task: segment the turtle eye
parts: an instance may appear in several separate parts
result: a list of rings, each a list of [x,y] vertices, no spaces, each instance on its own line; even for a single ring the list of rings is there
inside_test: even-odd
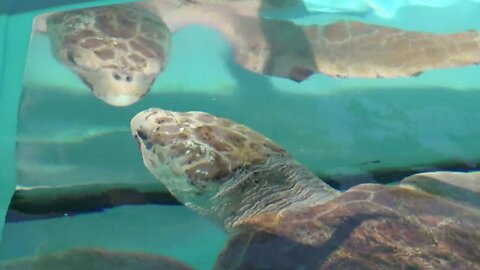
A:
[[[141,147],[142,143],[145,147],[145,149],[150,150],[153,148],[153,144],[149,141],[147,136],[143,131],[139,130],[138,130],[136,135],[134,136],[137,141],[139,149],[141,149]],[[142,141],[141,143],[139,139],[143,140]]]
[[[120,73],[114,72],[113,71],[112,76],[113,78],[118,81],[122,81],[131,82],[133,80],[133,76],[129,74],[130,75],[125,75]]]
[[[148,138],[147,136],[143,131],[139,130],[137,132],[137,136],[144,141],[149,139]]]

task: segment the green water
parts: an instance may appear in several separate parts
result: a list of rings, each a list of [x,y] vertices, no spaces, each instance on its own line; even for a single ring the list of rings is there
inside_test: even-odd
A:
[[[151,183],[155,181],[144,167],[135,142],[131,139],[128,122],[135,113],[153,106],[173,110],[200,110],[229,118],[258,130],[283,146],[298,160],[319,175],[333,180],[357,176],[349,185],[370,181],[388,181],[384,175],[379,180],[373,172],[389,170],[394,171],[418,166],[433,167],[441,165],[446,168],[479,164],[480,156],[480,115],[479,66],[429,71],[418,77],[386,80],[336,79],[317,74],[300,84],[283,79],[255,75],[234,64],[228,43],[214,30],[198,26],[187,27],[173,35],[173,50],[167,70],[157,80],[151,93],[141,102],[126,108],[111,107],[94,98],[76,75],[52,58],[47,37],[37,33],[31,36],[31,20],[35,15],[51,9],[1,15],[0,54],[2,69],[0,75],[0,158],[2,166],[0,172],[0,217],[4,216],[16,184],[29,187],[73,185],[95,183]],[[117,208],[100,213],[46,220],[6,224],[0,246],[0,261],[45,253],[73,246],[91,246],[125,250],[136,250],[167,255],[189,263],[199,269],[210,269],[225,240],[224,233],[198,215],[180,206],[143,206]],[[428,9],[424,7],[403,8],[394,19],[387,20],[364,16],[361,20],[414,30],[444,32],[480,29],[480,7],[471,3],[465,3],[444,9]],[[302,22],[323,23],[341,18],[360,19],[337,15],[314,16],[298,19]],[[447,15],[455,17],[449,20],[441,19]]]
[[[182,206],[140,206],[138,207],[121,207],[102,213],[31,222],[24,222],[16,224],[9,224],[5,227],[3,243],[0,247],[0,261],[17,258],[26,255],[45,254],[73,247],[95,247],[123,251],[142,251],[170,256],[181,260],[200,269],[210,269],[224,244],[225,237],[222,231],[200,216]]]
[[[0,214],[2,221],[5,214],[5,208],[9,205],[10,197],[13,192],[16,180],[16,159],[15,148],[17,128],[17,117],[13,116],[17,114],[20,98],[22,93],[24,78],[24,73],[30,36],[32,27],[32,21],[35,16],[43,12],[52,11],[51,7],[55,7],[54,2],[49,1],[50,6],[45,4],[51,9],[30,9],[28,1],[19,2],[15,1],[2,1],[0,8],[0,24],[1,28],[0,41],[0,59],[2,64],[0,71],[1,86],[0,95],[0,128],[1,132],[0,157],[2,164],[0,187]],[[108,1],[97,1],[96,4],[108,3]],[[85,5],[86,4],[71,5],[80,7]]]

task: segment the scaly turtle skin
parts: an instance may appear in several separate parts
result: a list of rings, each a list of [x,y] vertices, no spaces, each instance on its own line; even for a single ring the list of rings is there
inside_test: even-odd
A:
[[[472,65],[480,62],[480,34],[475,31],[447,34],[415,32],[352,21],[341,21],[326,25],[299,26],[291,22],[262,18],[262,11],[282,8],[286,6],[298,4],[299,0],[285,1],[240,0],[233,1],[211,0],[151,0],[145,2],[68,11],[52,15],[49,20],[48,29],[57,57],[74,70],[90,87],[96,96],[110,104],[119,106],[132,104],[148,92],[153,81],[163,70],[167,62],[171,33],[187,25],[200,24],[215,28],[229,41],[233,49],[236,62],[252,72],[286,78],[296,81],[303,81],[315,72],[335,77],[386,78],[416,76],[425,70]],[[41,19],[36,24],[41,26]]]
[[[407,178],[401,185],[393,187],[371,184],[359,185],[342,194],[329,187],[304,167],[292,159],[286,151],[267,138],[245,126],[202,112],[175,112],[158,109],[151,109],[138,113],[131,121],[132,134],[137,140],[146,166],[181,202],[211,219],[225,229],[230,238],[214,269],[438,269],[480,269],[480,212],[478,208],[478,189],[472,188],[480,186],[480,173],[459,182],[456,187],[472,194],[477,200],[468,199],[460,200],[445,193],[438,195],[429,192],[444,189],[438,187],[455,181],[455,177],[448,177],[440,181],[425,181],[428,177]]]

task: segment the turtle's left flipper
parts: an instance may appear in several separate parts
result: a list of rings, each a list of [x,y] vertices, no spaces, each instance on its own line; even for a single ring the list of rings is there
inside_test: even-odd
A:
[[[325,26],[313,26],[301,27],[308,40],[315,59],[316,72],[338,77],[381,78],[389,78],[415,76],[426,70],[433,69],[466,66],[480,63],[480,32],[471,31],[449,34],[440,34],[409,31],[351,21],[341,21]]]
[[[297,81],[302,81],[314,73],[319,73],[335,77],[366,78],[390,78],[416,76],[426,70],[444,68],[466,66],[480,63],[480,32],[472,31],[449,34],[440,34],[410,31],[352,21],[341,21],[326,25],[299,26],[290,22],[264,19],[247,18],[242,24],[237,24],[237,29],[233,44],[236,52],[236,61],[247,69],[257,73],[287,78]],[[254,26],[245,27],[250,24]]]

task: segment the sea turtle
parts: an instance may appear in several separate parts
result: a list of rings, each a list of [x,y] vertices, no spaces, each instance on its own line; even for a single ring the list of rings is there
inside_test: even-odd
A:
[[[146,167],[179,201],[212,220],[227,231],[229,239],[216,264],[215,269],[453,269],[480,269],[480,209],[480,174],[476,173],[457,182],[454,176],[434,177],[428,175],[407,178],[398,186],[388,186],[373,184],[364,184],[356,186],[343,193],[333,189],[327,185],[306,168],[291,158],[285,150],[266,137],[241,124],[203,112],[176,112],[153,108],[138,113],[131,121],[132,134],[137,141]],[[447,192],[441,192],[453,187],[471,196],[452,196]]]
[[[34,257],[5,262],[0,262],[0,270],[109,270],[111,269],[118,270],[194,270],[186,265],[168,257],[152,254],[112,251],[103,249],[85,248],[73,248],[67,250]]]
[[[427,69],[454,67],[480,63],[480,37],[478,32],[471,31],[449,34],[440,34],[409,31],[354,21],[340,21],[325,25],[297,25],[289,21],[265,18],[262,14],[266,11],[283,8],[288,5],[302,4],[300,0],[280,1],[253,0],[151,0],[144,2],[105,6],[68,11],[41,17],[35,23],[38,29],[45,28],[45,17],[49,36],[52,41],[54,53],[61,61],[75,71],[90,88],[97,97],[112,105],[125,106],[136,102],[149,91],[154,80],[165,68],[169,54],[171,33],[186,25],[199,24],[216,28],[230,43],[234,52],[235,61],[246,69],[256,73],[281,77],[301,82],[315,72],[335,77],[384,78],[415,76]]]

